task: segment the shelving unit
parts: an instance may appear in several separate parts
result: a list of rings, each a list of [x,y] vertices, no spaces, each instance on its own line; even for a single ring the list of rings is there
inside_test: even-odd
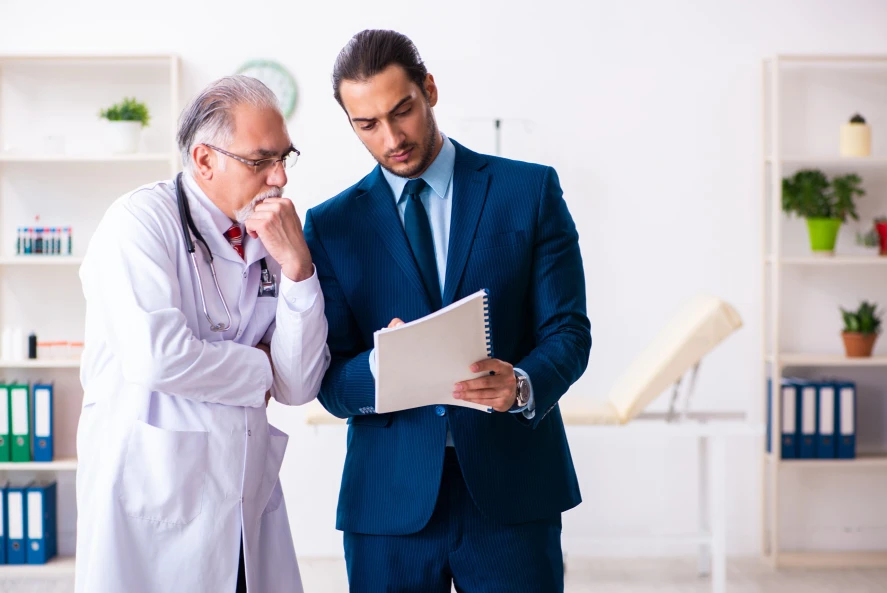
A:
[[[0,55],[0,327],[19,326],[26,334],[33,330],[41,341],[82,341],[85,307],[78,274],[89,239],[113,200],[143,184],[173,176],[181,169],[175,140],[176,124],[180,107],[180,61],[176,55],[81,55],[77,56],[37,55]],[[69,578],[73,576],[76,527],[75,480],[78,463],[76,457],[76,433],[83,393],[79,378],[80,359],[39,359],[0,362],[0,381],[17,380],[25,382],[52,381],[55,386],[53,416],[55,462],[0,463],[0,477],[12,480],[51,476],[58,481],[58,527],[59,555],[46,565],[0,566],[0,581]],[[105,148],[98,110],[132,95],[147,103],[151,116],[150,126],[143,130],[140,152],[130,154],[110,154]],[[73,226],[73,255],[15,255],[16,228],[33,223],[35,215],[40,215],[40,226]]]
[[[887,277],[880,268],[887,265],[887,259],[840,243],[834,258],[811,255],[803,222],[790,220],[781,209],[782,179],[803,168],[818,168],[830,175],[858,172],[868,193],[859,200],[860,217],[870,219],[882,211],[887,214],[887,202],[880,198],[887,182],[887,106],[883,105],[883,92],[887,91],[887,56],[810,55],[780,56],[764,60],[762,66],[762,215],[763,219],[762,254],[763,371],[776,387],[785,375],[878,372],[887,367],[887,355],[876,353],[872,358],[846,358],[841,344],[838,306],[854,306],[863,298],[887,304]],[[800,545],[784,546],[784,531],[780,521],[788,495],[810,497],[798,505],[805,511],[813,505],[832,504],[815,498],[822,493],[810,487],[808,481],[887,472],[887,452],[860,455],[854,460],[806,459],[781,460],[781,439],[774,438],[772,455],[762,451],[763,495],[763,552],[775,567],[851,568],[887,566],[887,539],[881,549],[844,550],[848,540],[841,540],[841,550],[822,549],[832,542],[808,544],[811,549],[789,549]],[[873,129],[872,156],[847,158],[838,155],[838,126],[855,113],[862,112]],[[770,411],[773,427],[781,426],[779,398],[773,396]],[[766,419],[767,386],[762,386],[762,408]],[[841,232],[851,237],[854,229],[845,226]],[[830,524],[840,524],[841,518],[827,517]],[[866,494],[848,490],[847,497]],[[865,182],[874,178],[877,187]]]

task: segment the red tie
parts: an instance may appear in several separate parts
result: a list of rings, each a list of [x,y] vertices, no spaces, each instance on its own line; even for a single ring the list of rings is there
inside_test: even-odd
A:
[[[224,235],[234,249],[243,260],[244,256],[244,252],[242,243],[243,241],[243,234],[240,225],[232,225],[224,234]]]

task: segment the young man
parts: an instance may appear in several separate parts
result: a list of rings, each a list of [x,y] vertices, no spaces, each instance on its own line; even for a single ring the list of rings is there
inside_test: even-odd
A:
[[[220,79],[203,90],[182,115],[178,137],[185,171],[176,179],[149,184],[120,198],[108,210],[90,243],[80,274],[87,303],[86,342],[81,374],[85,394],[78,429],[76,592],[81,593],[235,593],[296,593],[303,591],[278,476],[288,437],[267,422],[267,396],[291,406],[314,400],[329,362],[322,294],[293,202],[281,196],[287,169],[297,157],[273,93],[257,80],[240,76]]]
[[[340,53],[333,72],[334,94],[358,137],[379,164],[364,180],[307,213],[305,232],[325,297],[332,362],[321,386],[320,401],[333,415],[350,418],[347,454],[338,507],[337,529],[342,529],[351,591],[450,592],[453,581],[460,592],[562,592],[561,513],[579,504],[580,494],[557,402],[586,369],[591,343],[585,300],[584,274],[576,231],[553,168],[477,154],[440,134],[433,115],[439,92],[411,40],[396,32],[370,30],[357,34]],[[496,410],[490,414],[458,406],[430,406],[389,414],[374,414],[373,331],[422,317],[482,288],[489,289],[495,359],[480,361],[470,370],[490,372],[489,376],[453,385],[453,397],[486,405]]]

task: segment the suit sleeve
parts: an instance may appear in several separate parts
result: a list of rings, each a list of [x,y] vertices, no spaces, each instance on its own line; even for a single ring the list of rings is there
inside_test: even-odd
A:
[[[359,329],[322,243],[311,210],[306,215],[304,234],[313,259],[323,295],[328,326],[327,342],[331,359],[329,367],[322,381],[318,399],[327,411],[341,419],[370,412],[375,404],[375,383],[371,373],[368,359],[370,352],[364,345]]]
[[[532,270],[531,307],[536,346],[527,356],[515,365],[528,375],[532,382],[536,413],[532,419],[519,419],[535,428],[554,407],[567,390],[583,373],[587,366],[591,345],[590,323],[586,315],[585,277],[576,228],[563,197],[557,174],[554,169],[549,168],[544,176],[537,218]]]

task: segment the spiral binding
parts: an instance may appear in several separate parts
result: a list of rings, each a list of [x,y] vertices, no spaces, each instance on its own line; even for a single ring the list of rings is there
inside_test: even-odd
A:
[[[483,289],[485,294],[484,299],[484,313],[485,329],[488,357],[493,359],[492,329],[491,331],[489,296],[490,294],[488,289]]]

